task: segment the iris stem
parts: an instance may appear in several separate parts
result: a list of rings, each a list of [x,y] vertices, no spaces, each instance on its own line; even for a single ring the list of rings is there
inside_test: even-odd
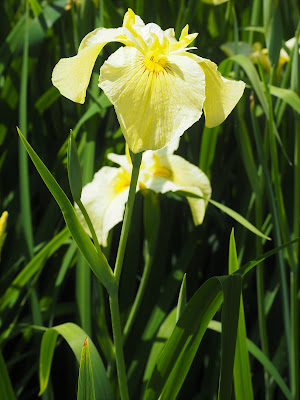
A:
[[[133,208],[142,156],[142,153],[134,154],[130,152],[133,166],[127,204],[120,239],[116,261],[114,273],[116,280],[116,290],[112,291],[109,294],[111,316],[113,335],[115,348],[117,371],[121,400],[128,400],[129,398],[127,382],[123,348],[123,340],[122,329],[120,319],[120,315],[118,295],[119,282],[121,274],[125,252]]]
[[[144,297],[144,294],[147,287],[151,273],[151,269],[153,262],[153,253],[151,254],[147,251],[148,252],[144,270],[140,285],[132,307],[123,332],[124,338],[124,344],[128,337],[134,322],[139,310],[141,304]]]
[[[115,267],[114,274],[116,278],[117,282],[119,282],[124,258],[127,241],[130,225],[133,207],[138,179],[139,171],[142,158],[142,153],[135,154],[130,152],[131,157],[133,166],[128,198],[127,204],[125,212],[124,219],[120,239],[116,261]]]

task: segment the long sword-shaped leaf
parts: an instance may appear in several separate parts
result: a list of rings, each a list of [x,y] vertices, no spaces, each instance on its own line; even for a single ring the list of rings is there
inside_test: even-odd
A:
[[[67,323],[47,329],[43,336],[40,353],[40,396],[45,390],[48,383],[53,356],[54,351],[58,335],[60,334],[66,341],[71,348],[79,364],[80,364],[82,347],[87,335],[80,327],[72,323]],[[113,397],[109,381],[107,377],[105,369],[99,354],[91,339],[89,337],[89,347],[92,369],[94,378],[96,399],[107,400],[113,399]]]
[[[243,296],[241,294],[240,304],[238,328],[236,347],[236,351],[234,363],[234,377],[235,399],[238,400],[254,400],[250,368],[249,357],[247,346],[247,340],[245,319],[244,312],[243,300]],[[233,230],[230,237],[229,256],[229,273],[231,274],[238,270],[238,261],[235,243],[234,235]]]
[[[228,375],[233,374],[228,369],[233,362],[235,342],[234,335],[234,321],[229,318],[230,311],[227,307],[231,307],[236,301],[231,301],[230,296],[238,294],[239,300],[241,283],[241,276],[229,277],[224,277],[212,278],[205,282],[188,303],[177,323],[171,336],[165,345],[163,350],[154,367],[145,392],[144,399],[155,399],[159,397],[162,399],[176,398],[194,358],[199,345],[210,321],[217,311],[222,303],[224,292],[226,299],[224,324],[225,334],[225,340],[222,344],[223,354],[221,372],[219,398],[222,399],[228,398],[228,391],[231,392],[231,379],[228,383]],[[228,338],[233,336],[230,347],[225,349],[228,344]],[[236,285],[240,289],[236,291]]]
[[[102,253],[98,253],[87,234],[84,230],[80,223],[73,207],[68,198],[48,169],[46,167],[22,134],[18,128],[19,135],[28,153],[42,178],[60,207],[69,230],[77,245],[89,264],[91,268],[97,277],[107,289],[109,291],[115,289],[115,280],[110,267],[105,257]]]
[[[262,364],[265,369],[273,378],[288,400],[293,400],[294,398],[285,382],[274,365],[265,355],[251,340],[247,338],[247,344],[249,352]],[[208,328],[217,332],[221,333],[221,322],[213,320],[209,323]]]
[[[45,262],[55,251],[61,247],[70,236],[70,234],[66,228],[58,234],[46,245],[36,254],[33,258],[22,270],[13,281],[11,285],[7,289],[3,295],[0,299],[0,313],[12,302],[16,300],[20,292],[32,277],[43,268]]]
[[[198,290],[189,302],[164,347],[154,366],[143,398],[144,400],[155,399],[161,396],[161,399],[175,398],[183,382],[192,362],[200,343],[209,323],[221,305],[223,300],[223,288],[221,279],[225,280],[229,277],[214,277],[206,281]],[[240,283],[240,277],[243,276],[262,261],[276,253],[282,249],[300,240],[300,237],[294,240],[265,253],[241,267],[232,275],[237,275],[238,279],[233,281],[237,288]],[[223,393],[220,387],[219,398],[226,398],[225,390],[230,390],[228,381]],[[229,297],[229,305],[232,304]],[[235,354],[231,350],[231,356]],[[227,294],[231,290],[227,290]]]

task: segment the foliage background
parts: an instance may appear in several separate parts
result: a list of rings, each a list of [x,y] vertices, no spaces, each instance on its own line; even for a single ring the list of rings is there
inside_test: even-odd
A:
[[[2,251],[0,267],[0,300],[4,305],[5,296],[14,279],[37,253],[65,227],[58,207],[33,166],[24,155],[15,128],[19,127],[70,198],[66,166],[66,145],[70,128],[74,130],[82,164],[85,184],[91,180],[94,172],[104,165],[112,165],[105,156],[110,152],[124,153],[124,141],[113,108],[97,86],[98,72],[101,64],[116,47],[113,43],[105,47],[97,60],[85,105],[77,105],[62,97],[51,83],[51,73],[59,58],[74,55],[83,36],[96,27],[121,27],[124,12],[130,7],[147,22],[156,22],[164,29],[175,27],[177,37],[187,22],[191,32],[200,32],[194,44],[198,49],[196,53],[219,64],[226,58],[219,46],[238,39],[251,44],[258,40],[265,48],[267,39],[266,17],[276,2],[262,0],[230,2],[215,7],[198,0],[141,1],[79,0],[68,9],[66,0],[32,1],[3,0],[0,4],[1,21],[0,76],[1,100],[0,139],[0,210],[9,212],[6,240]],[[263,143],[264,157],[270,170],[273,188],[278,176],[284,201],[284,209],[278,209],[283,221],[280,232],[281,238],[288,240],[298,235],[295,226],[295,176],[294,150],[299,127],[297,110],[271,96],[271,107],[275,112],[275,121],[283,146],[276,145],[278,168],[274,167],[271,150],[268,119],[259,103],[252,81],[242,68],[223,63],[221,67],[232,77],[243,79],[248,85],[241,101],[222,126],[212,129],[204,128],[204,117],[186,132],[181,141],[179,154],[201,168],[211,179],[214,199],[237,211],[258,227],[272,236],[273,242],[265,244],[226,215],[209,204],[203,225],[195,229],[187,202],[175,194],[159,195],[160,225],[149,282],[140,313],[126,342],[125,353],[131,397],[137,399],[141,389],[141,375],[152,340],[159,326],[176,304],[183,274],[187,272],[187,293],[189,299],[207,278],[228,273],[228,247],[230,231],[234,225],[240,264],[275,246],[270,199],[256,146],[250,110],[251,96],[254,96],[253,110]],[[75,322],[91,335],[106,361],[111,356],[107,342],[110,329],[106,296],[66,233],[56,251],[49,249],[35,264],[36,270],[16,286],[8,304],[1,306],[0,335],[1,348],[17,399],[36,399],[39,390],[38,373],[41,332],[32,326],[51,326],[66,322]],[[290,383],[290,346],[284,332],[287,327],[284,319],[287,312],[282,303],[282,276],[279,269],[280,258],[272,257],[260,270],[260,279],[253,270],[242,283],[248,338],[262,347],[259,330],[257,295],[257,283],[262,284],[263,304],[266,314],[267,351],[270,358],[286,382]],[[213,399],[217,392],[219,370],[220,334],[208,330],[178,398]],[[144,248],[143,195],[138,193],[122,277],[120,300],[123,324],[127,317],[143,272]],[[42,398],[48,399],[75,398],[78,370],[73,355],[62,340],[55,352],[50,385]],[[295,34],[299,18],[299,7],[295,0],[287,0],[277,5],[281,23],[271,35],[280,46]],[[270,376],[265,380],[263,366],[251,357],[252,379],[255,399],[272,398],[285,398]],[[285,74],[271,83],[298,91],[290,75],[292,61],[284,67]],[[109,261],[114,262],[120,230],[118,225],[110,235],[110,244],[105,251]],[[289,285],[289,260],[285,253],[283,274]],[[264,29],[247,30],[250,25]],[[285,236],[282,227],[289,225]],[[28,38],[28,58],[25,50]],[[271,80],[265,70],[265,80]]]

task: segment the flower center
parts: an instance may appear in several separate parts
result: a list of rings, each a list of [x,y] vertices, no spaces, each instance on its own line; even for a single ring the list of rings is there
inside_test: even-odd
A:
[[[162,71],[165,70],[166,67],[168,63],[167,57],[163,55],[157,55],[153,53],[147,56],[146,56],[144,61],[146,69],[147,69],[152,72],[157,73]]]
[[[125,170],[121,167],[122,168],[119,168],[118,174],[116,178],[115,186],[114,187],[117,194],[121,192],[130,186],[130,174]]]

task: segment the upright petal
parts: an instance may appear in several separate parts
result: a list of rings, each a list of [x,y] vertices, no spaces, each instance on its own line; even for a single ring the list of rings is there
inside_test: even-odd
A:
[[[89,83],[92,71],[97,57],[102,48],[109,42],[116,42],[126,43],[127,39],[124,35],[124,28],[111,29],[99,28],[88,34],[81,42],[77,55],[73,57],[61,59],[54,68],[52,75],[52,84],[58,88],[62,95],[75,102],[84,103],[86,95],[86,90]]]
[[[205,74],[206,85],[205,94],[206,96],[204,104],[205,123],[207,127],[211,128],[220,124],[224,121],[234,108],[244,92],[245,84],[243,81],[237,81],[229,80],[221,76],[220,72],[217,69],[217,65],[208,59],[202,59],[199,63],[203,69]]]
[[[121,168],[102,167],[95,175],[93,181],[87,184],[83,189],[81,199],[88,213],[94,227],[99,243],[107,247],[107,237],[111,228],[121,221],[122,221],[126,202],[127,201],[130,181],[130,175],[124,170]],[[77,206],[75,208],[78,216],[86,232],[90,235],[89,229],[81,212]]]
[[[114,105],[125,138],[131,150],[136,153],[146,150],[154,150],[162,148],[175,139],[179,137],[194,123],[200,118],[205,97],[205,78],[202,68],[193,60],[181,55],[164,56],[162,63],[148,60],[146,65],[145,56],[134,47],[126,47],[119,49],[109,57],[100,70],[99,85]]]

